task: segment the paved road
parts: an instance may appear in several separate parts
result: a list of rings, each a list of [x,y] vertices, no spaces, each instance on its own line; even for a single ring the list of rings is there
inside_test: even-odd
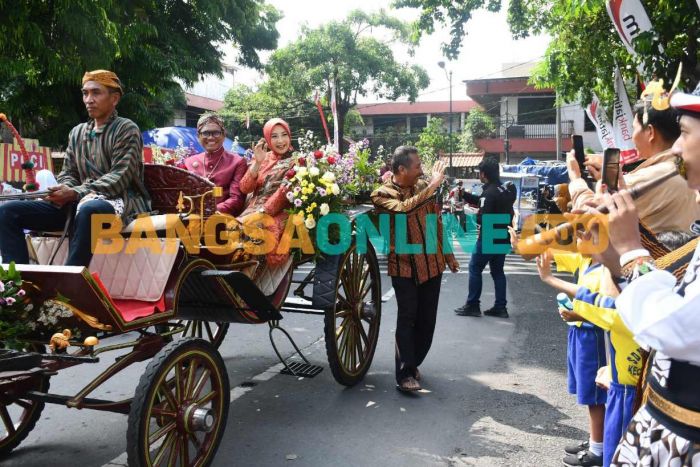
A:
[[[408,397],[395,391],[393,376],[393,337],[397,304],[391,295],[389,279],[383,276],[383,292],[389,300],[384,304],[380,341],[372,368],[363,383],[350,389],[336,384],[327,368],[320,316],[288,315],[283,322],[312,362],[326,367],[316,378],[300,379],[279,374],[267,335],[267,326],[233,326],[221,348],[229,372],[233,396],[228,425],[214,466],[370,466],[495,465],[560,466],[563,443],[585,438],[585,415],[565,392],[565,327],[554,311],[554,294],[539,282],[533,265],[509,256],[507,266],[510,319],[457,317],[451,310],[463,303],[468,275],[445,274],[434,346],[422,368],[426,393]],[[49,406],[33,433],[4,465],[26,467],[51,465],[55,467],[125,465],[126,416]],[[52,380],[52,390],[63,394],[76,390],[97,370],[86,365],[65,371]],[[125,373],[94,397],[120,398],[132,395],[144,364]],[[493,299],[492,281],[486,274],[483,307],[491,306]],[[466,255],[459,257],[466,271]]]

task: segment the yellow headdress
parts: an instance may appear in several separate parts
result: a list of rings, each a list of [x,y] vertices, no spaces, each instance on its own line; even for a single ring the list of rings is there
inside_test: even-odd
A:
[[[82,80],[83,85],[89,81],[94,81],[105,86],[109,88],[116,89],[123,95],[123,89],[121,83],[119,79],[115,73],[107,70],[93,70],[85,73]]]
[[[644,102],[644,107],[643,124],[648,125],[648,103],[651,103],[652,107],[657,110],[662,111],[670,108],[670,98],[680,82],[682,69],[682,62],[679,66],[676,77],[671,88],[668,92],[663,88],[664,81],[663,79],[652,81],[647,84],[644,90],[641,94],[641,97]]]

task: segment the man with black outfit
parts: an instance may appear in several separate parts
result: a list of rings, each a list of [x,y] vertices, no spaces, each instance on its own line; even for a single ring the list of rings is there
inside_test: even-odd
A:
[[[487,264],[490,266],[490,273],[494,281],[495,293],[495,304],[491,309],[484,311],[485,315],[504,318],[509,318],[506,306],[506,279],[504,271],[504,264],[509,241],[507,228],[512,223],[514,197],[512,191],[502,186],[500,180],[500,169],[497,159],[487,158],[479,164],[480,179],[484,185],[482,194],[478,197],[469,193],[464,193],[464,198],[468,203],[476,204],[480,207],[477,219],[478,223],[481,227],[475,248],[471,255],[469,267],[469,289],[466,304],[454,311],[461,316],[481,316],[480,303],[480,298],[482,290],[482,273]],[[494,219],[500,222],[494,222],[488,216],[497,214],[505,215],[505,219]]]
[[[425,358],[431,346],[436,320],[442,273],[447,263],[452,272],[458,272],[459,266],[452,254],[443,254],[441,217],[437,207],[435,194],[444,177],[445,163],[435,162],[430,183],[422,179],[423,173],[417,149],[409,146],[400,146],[395,150],[392,165],[393,176],[371,194],[371,198],[378,212],[391,214],[390,251],[388,257],[388,274],[391,278],[397,301],[396,349],[395,355],[397,388],[402,391],[415,391],[421,389],[419,382],[421,378],[418,368]],[[404,237],[411,244],[420,244],[422,252],[413,254],[397,251],[395,242],[397,226],[406,230]],[[429,222],[434,222],[437,215],[437,248],[435,252],[427,251],[428,240],[427,235]]]

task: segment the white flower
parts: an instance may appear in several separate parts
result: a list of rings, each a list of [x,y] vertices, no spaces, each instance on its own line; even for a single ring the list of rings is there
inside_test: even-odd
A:
[[[326,180],[330,182],[334,182],[335,180],[335,174],[329,171],[328,171],[323,174],[322,179]]]
[[[330,209],[328,204],[326,203],[322,203],[319,209],[321,216],[326,216],[324,215],[328,214]]]
[[[305,225],[307,228],[308,229],[313,229],[316,225],[316,223],[314,219],[310,214],[306,219],[305,221]]]
[[[297,166],[295,167],[296,171],[296,174],[298,178],[307,175],[308,171],[306,167],[302,166]]]
[[[294,199],[294,192],[290,191],[286,193],[286,197],[291,203]]]
[[[331,187],[331,192],[332,190],[333,195],[339,195],[340,191],[338,184],[334,183]]]
[[[320,169],[319,171],[318,167],[311,167],[309,170],[309,174],[312,176],[318,176],[320,173]]]
[[[0,282],[0,293],[5,291],[5,286],[3,282],[1,280]]]

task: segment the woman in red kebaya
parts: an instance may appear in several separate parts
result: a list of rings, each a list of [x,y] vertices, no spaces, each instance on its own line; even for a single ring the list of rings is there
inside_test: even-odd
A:
[[[255,145],[253,160],[240,182],[240,189],[243,194],[253,194],[247,206],[240,219],[255,213],[263,213],[274,218],[274,225],[267,227],[274,235],[278,242],[283,234],[288,215],[286,211],[291,205],[286,196],[287,190],[283,183],[287,174],[293,167],[293,161],[290,157],[292,149],[291,140],[291,131],[288,124],[280,118],[274,118],[265,123],[263,130],[264,138]],[[274,266],[283,264],[288,260],[289,254],[278,254],[274,252],[266,254],[267,263]]]

